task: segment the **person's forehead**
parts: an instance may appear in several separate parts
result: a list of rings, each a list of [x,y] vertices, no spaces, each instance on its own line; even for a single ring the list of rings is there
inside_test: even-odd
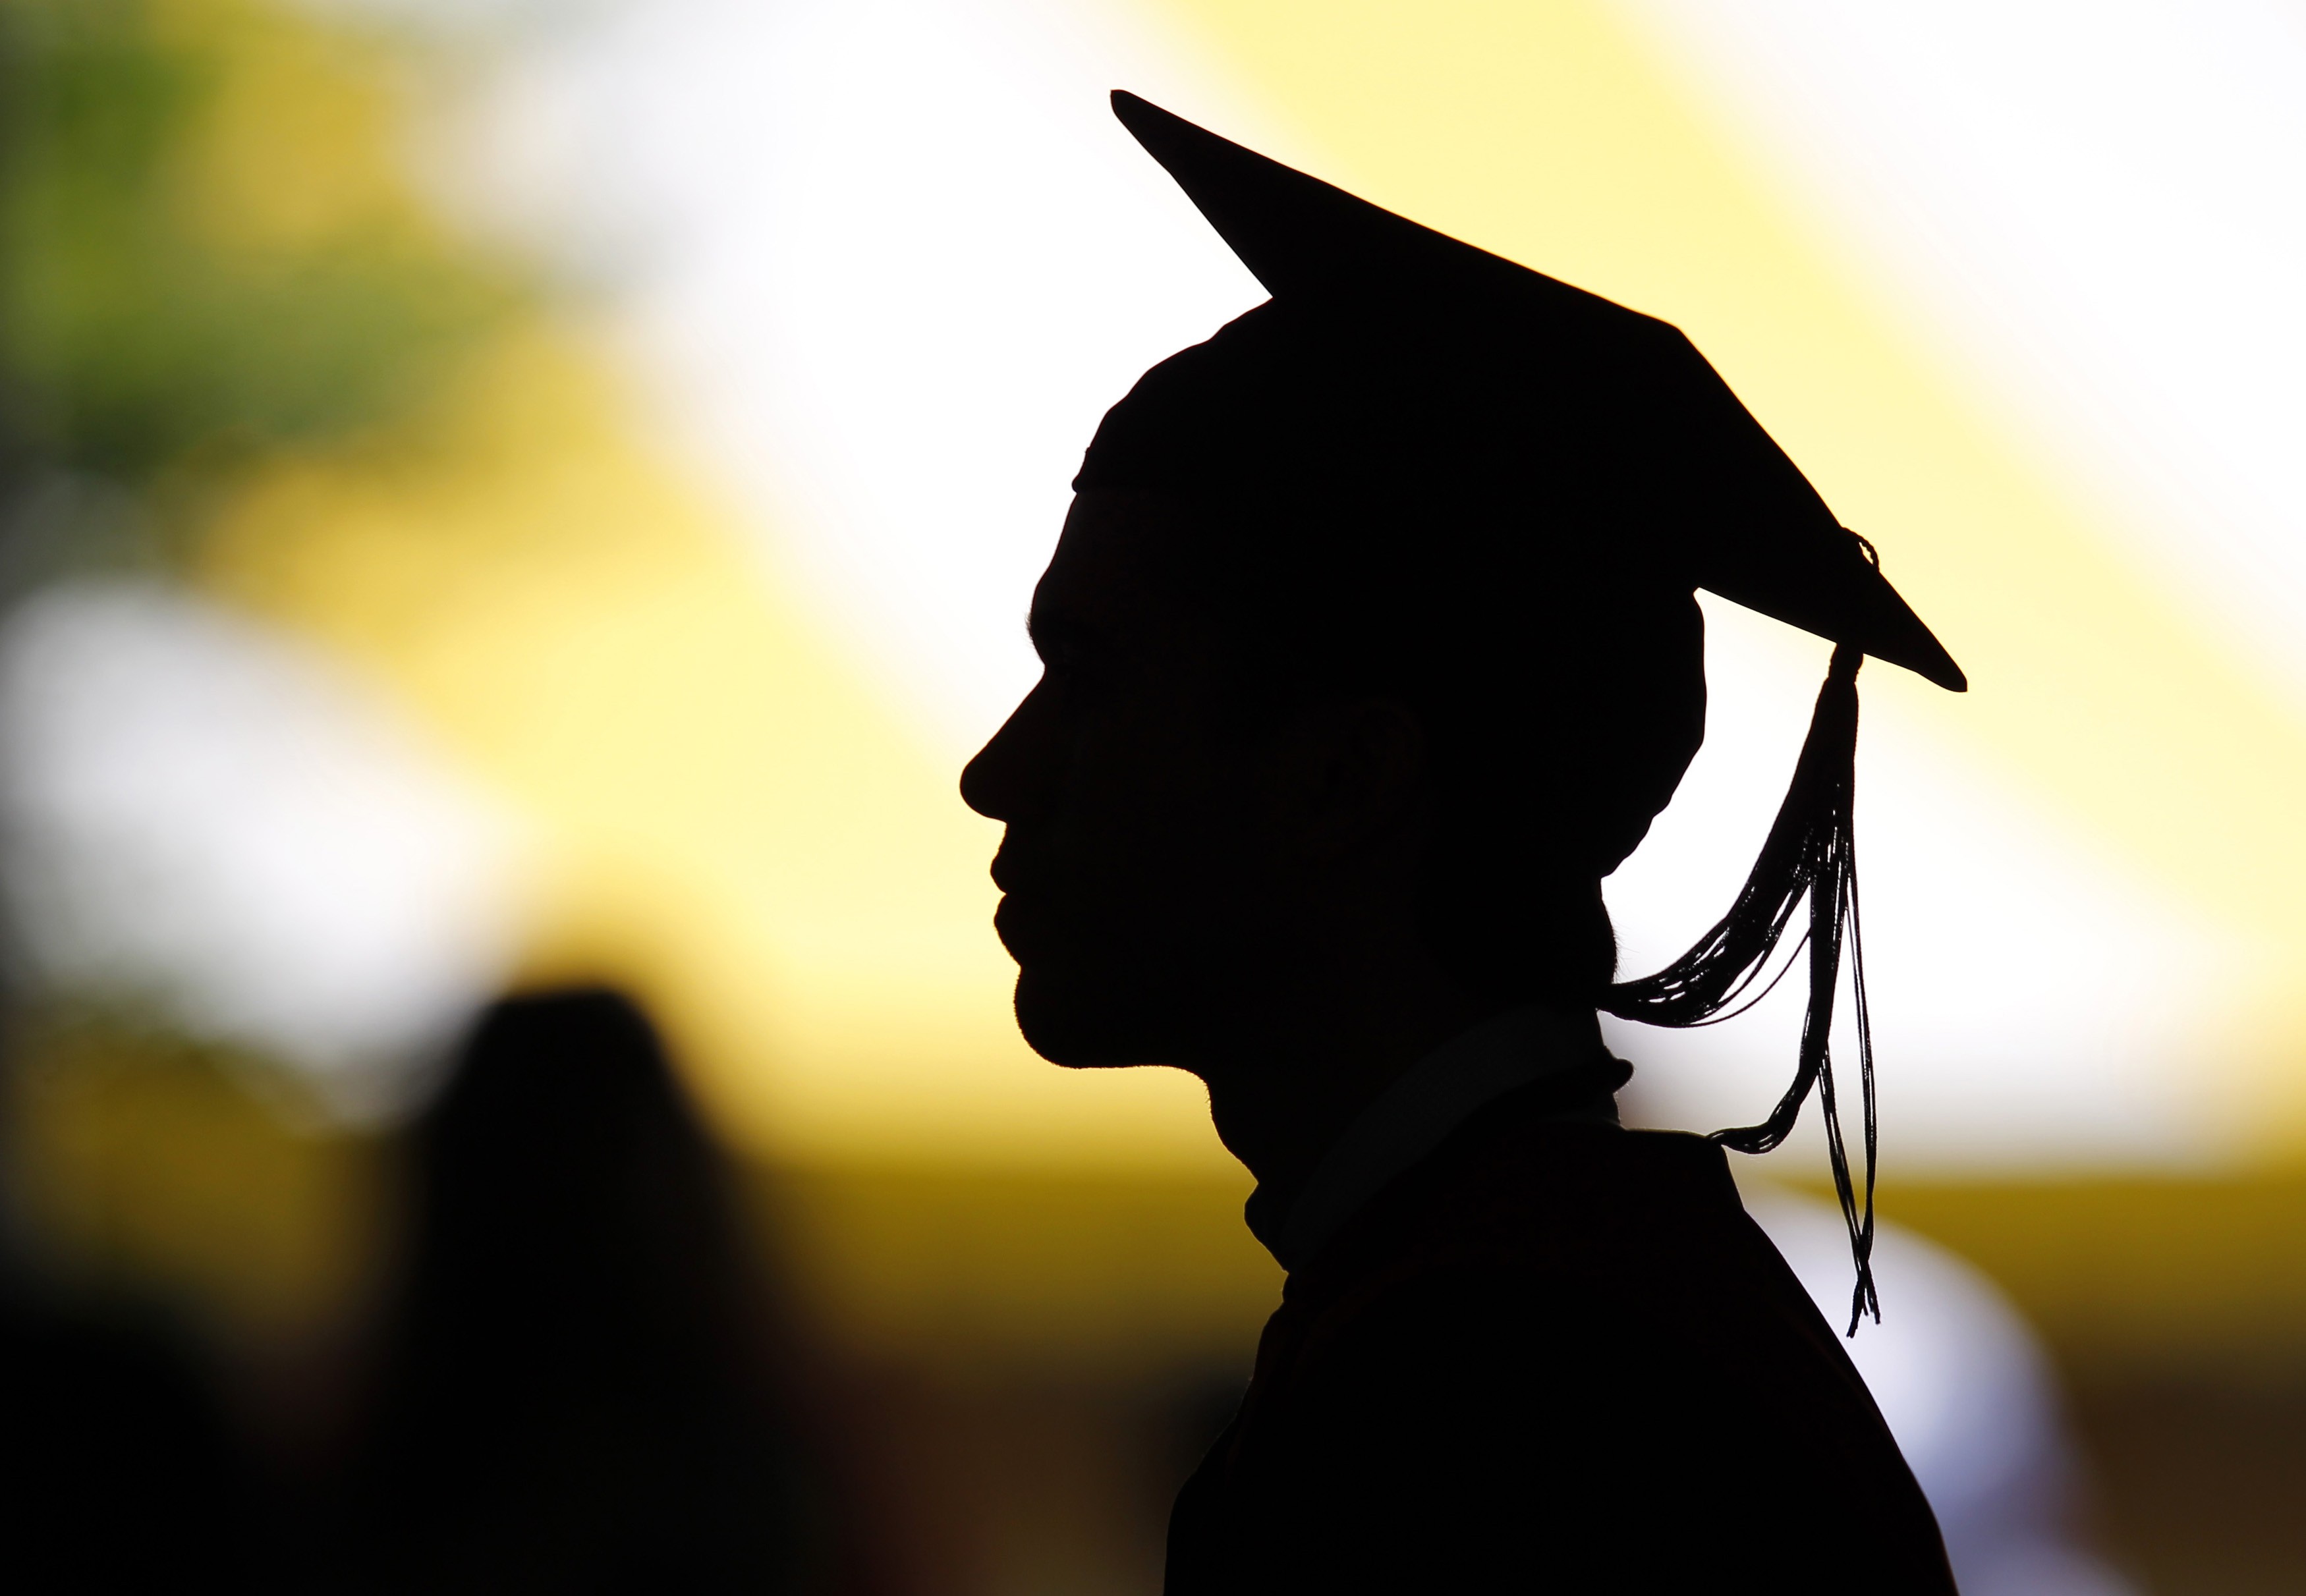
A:
[[[1184,610],[1175,569],[1175,510],[1143,494],[1093,490],[1076,495],[1052,560],[1035,592],[1034,609],[1036,622],[1059,620],[1120,632],[1174,626]]]

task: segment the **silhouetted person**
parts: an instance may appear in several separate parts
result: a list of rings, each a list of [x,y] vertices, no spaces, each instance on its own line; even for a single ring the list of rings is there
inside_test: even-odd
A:
[[[414,1131],[415,1227],[353,1485],[341,1557],[354,1590],[439,1593],[771,1592],[827,1588],[835,1548],[828,1502],[782,1389],[723,1170],[679,1093],[650,1026],[630,1003],[608,991],[577,991],[506,1001],[483,1018],[440,1097]]]
[[[1072,1067],[1172,1063],[1206,1081],[1217,1132],[1259,1178],[1248,1220],[1290,1273],[1240,1413],[1177,1500],[1166,1576],[1170,1592],[1951,1592],[1931,1513],[1836,1336],[1740,1205],[1721,1148],[1773,1146],[1821,1081],[1859,1272],[1854,1309],[1870,1306],[1870,1207],[1848,1182],[1825,1046],[1841,952],[1856,930],[1849,811],[1859,658],[1869,653],[1959,689],[1960,671],[1707,363],[1676,329],[1403,220],[1120,95],[1115,109],[1271,293],[1271,300],[1149,371],[1102,422],[1030,619],[1046,674],[962,779],[968,802],[1008,826],[995,867],[1021,1030],[1045,1057]],[[1620,986],[1601,885],[1665,805],[1704,735],[1702,585],[1839,644],[1788,799],[1732,913],[1667,972]],[[1621,1130],[1613,1097],[1630,1071],[1603,1049],[1595,1012],[1684,1025],[1719,1014],[1749,983],[1806,900],[1811,1005],[1793,1088],[1765,1123],[1707,1139]],[[1870,1190],[1871,1060],[1862,1076]]]

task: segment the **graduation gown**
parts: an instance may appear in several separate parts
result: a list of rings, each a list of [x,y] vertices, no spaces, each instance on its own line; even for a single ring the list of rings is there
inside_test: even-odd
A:
[[[1625,1067],[1586,1062],[1492,1097],[1341,1221],[1290,1274],[1240,1412],[1179,1496],[1169,1529],[1168,1596],[1311,1592],[1833,1592],[1948,1596],[1954,1589],[1933,1515],[1839,1339],[1741,1204],[1720,1148],[1693,1135],[1622,1131],[1607,1105]]]

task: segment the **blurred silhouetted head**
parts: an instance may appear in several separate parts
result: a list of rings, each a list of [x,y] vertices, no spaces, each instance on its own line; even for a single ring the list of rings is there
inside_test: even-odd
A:
[[[420,1203],[414,1283],[418,1291],[453,1287],[464,1307],[542,1322],[570,1311],[627,1318],[691,1304],[706,1280],[727,1276],[729,1261],[719,1255],[735,1241],[718,1156],[696,1122],[650,1023],[627,998],[608,990],[579,990],[513,999],[492,1006],[475,1028],[442,1093],[417,1126],[414,1145]]]
[[[514,999],[491,1009],[414,1137],[415,1225],[354,1489],[347,1559],[363,1589],[597,1592],[788,1589],[803,1560],[802,1474],[754,1290],[755,1277],[721,1161],[689,1111],[652,1028],[630,1002],[610,991],[582,990]]]

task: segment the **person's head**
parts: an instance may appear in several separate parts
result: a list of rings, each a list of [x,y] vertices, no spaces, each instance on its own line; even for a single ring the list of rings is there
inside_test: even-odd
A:
[[[1156,365],[1104,419],[1074,484],[1080,497],[1034,607],[1047,675],[963,779],[968,801],[1009,826],[995,874],[1009,891],[1000,928],[1021,965],[1019,1014],[1029,1041],[1061,1063],[1171,1062],[1246,1014],[1283,974],[1298,992],[1362,977],[1384,960],[1423,963],[1476,1007],[1599,1003],[1615,958],[1599,883],[1640,841],[1702,741],[1705,703],[1699,586],[1959,688],[1961,673],[1704,357],[1672,327],[1434,233],[1119,94],[1115,109],[1275,296],[1209,339]]]

